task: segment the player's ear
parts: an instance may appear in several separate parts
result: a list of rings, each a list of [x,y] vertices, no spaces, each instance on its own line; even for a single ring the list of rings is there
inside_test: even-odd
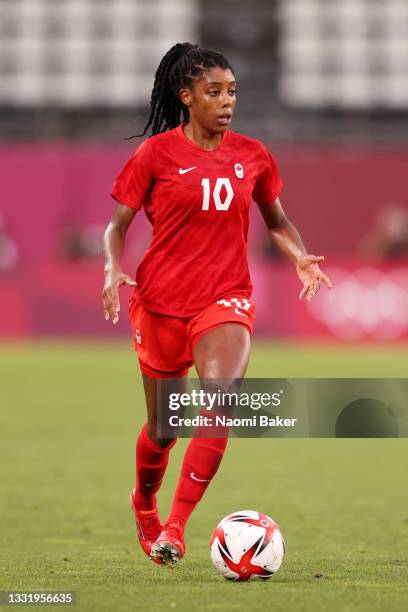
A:
[[[184,105],[188,107],[191,106],[192,100],[192,95],[190,90],[188,89],[181,89],[179,92],[179,96],[181,101]]]

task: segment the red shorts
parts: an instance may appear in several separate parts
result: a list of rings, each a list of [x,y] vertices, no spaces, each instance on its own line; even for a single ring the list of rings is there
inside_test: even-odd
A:
[[[246,298],[232,295],[210,305],[198,314],[191,317],[173,317],[148,311],[143,308],[136,291],[129,303],[129,317],[131,324],[135,348],[138,354],[141,372],[153,378],[175,378],[185,376],[193,363],[192,351],[194,346],[203,335],[211,329],[228,322],[238,323],[246,326],[251,334],[255,318],[255,306]]]

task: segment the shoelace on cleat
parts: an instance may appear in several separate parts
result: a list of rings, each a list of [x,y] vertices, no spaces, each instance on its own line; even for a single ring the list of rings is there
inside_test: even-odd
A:
[[[166,524],[164,525],[162,533],[166,532],[171,536],[176,538],[182,542],[183,542],[183,527],[181,523],[173,522],[175,523]]]
[[[142,530],[143,536],[146,540],[156,539],[157,535],[157,530],[161,528],[159,520],[156,511],[150,512],[138,512],[137,515],[139,526]]]

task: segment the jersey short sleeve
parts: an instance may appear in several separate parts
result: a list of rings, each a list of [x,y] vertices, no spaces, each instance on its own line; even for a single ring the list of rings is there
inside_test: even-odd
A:
[[[115,181],[112,189],[111,196],[119,202],[136,210],[141,208],[145,199],[149,192],[152,185],[153,175],[151,143],[146,139],[138,148],[124,167]]]
[[[276,162],[270,152],[264,147],[262,147],[263,157],[262,169],[257,179],[253,192],[253,198],[259,205],[272,203],[280,194],[283,188],[283,184]]]

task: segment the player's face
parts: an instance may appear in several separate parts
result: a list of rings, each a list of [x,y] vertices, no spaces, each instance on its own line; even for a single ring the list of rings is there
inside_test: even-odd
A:
[[[192,90],[188,89],[182,90],[180,93],[182,101],[189,106],[190,120],[197,123],[204,129],[211,133],[223,133],[228,129],[231,123],[236,101],[236,84],[235,77],[230,69],[225,70],[218,67],[214,67],[209,70],[204,72],[201,78],[197,79]]]

